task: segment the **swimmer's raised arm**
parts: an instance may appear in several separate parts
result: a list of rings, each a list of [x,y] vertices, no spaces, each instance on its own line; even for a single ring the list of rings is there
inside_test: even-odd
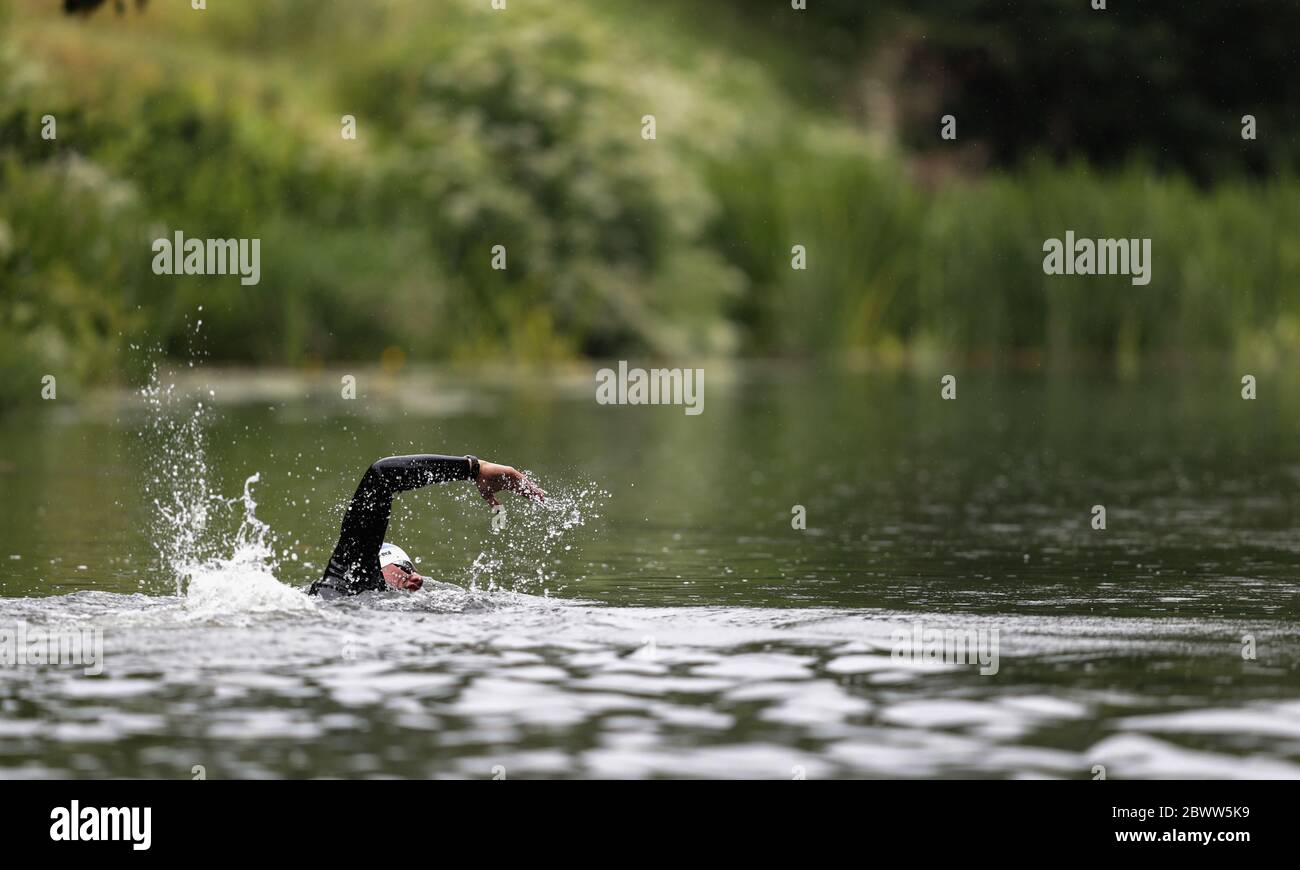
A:
[[[371,471],[376,473],[384,486],[394,493],[417,488],[433,483],[465,479],[474,480],[481,494],[493,507],[499,504],[494,494],[506,489],[538,501],[544,501],[545,493],[524,475],[513,467],[482,460],[470,455],[459,457],[429,454],[390,457],[376,461],[371,467]]]

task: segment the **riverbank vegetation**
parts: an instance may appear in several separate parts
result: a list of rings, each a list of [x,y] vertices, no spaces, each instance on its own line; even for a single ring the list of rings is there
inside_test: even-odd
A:
[[[61,390],[137,376],[141,348],[235,364],[310,366],[386,359],[543,361],[579,358],[846,357],[898,363],[923,353],[1004,366],[1091,358],[1129,369],[1143,359],[1212,354],[1276,363],[1300,352],[1300,185],[1265,129],[1259,138],[1269,160],[1243,159],[1241,171],[1209,179],[1197,161],[1165,166],[1149,147],[1100,156],[1022,144],[981,164],[955,143],[918,143],[914,126],[889,132],[867,100],[848,106],[845,88],[810,96],[791,81],[807,63],[811,82],[828,76],[809,39],[780,40],[768,20],[733,16],[724,35],[670,13],[639,16],[624,2],[521,3],[495,14],[486,2],[357,4],[345,2],[214,3],[205,13],[161,3],[68,17],[55,2],[7,0],[0,17],[0,405],[38,398],[41,374],[58,373]],[[180,229],[188,237],[261,239],[260,283],[248,287],[231,276],[155,276],[150,242]],[[1088,238],[1151,238],[1153,280],[1044,275],[1042,242],[1071,231]],[[838,69],[873,68],[880,37],[842,48]],[[508,268],[493,269],[493,246],[505,246]],[[342,137],[343,115],[356,118],[356,139]],[[807,269],[793,269],[794,245],[804,245]],[[655,139],[643,138],[643,116],[655,116]],[[54,117],[56,139],[41,135]]]

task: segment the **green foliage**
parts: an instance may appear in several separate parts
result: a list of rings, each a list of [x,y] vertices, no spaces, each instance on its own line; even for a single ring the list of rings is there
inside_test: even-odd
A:
[[[181,5],[149,4],[143,11],[72,18],[27,5],[0,40],[0,402],[36,397],[40,373],[60,374],[60,390],[120,375],[139,354],[125,353],[130,343],[225,361],[289,365],[373,361],[394,346],[408,359],[509,358],[888,353],[908,346],[988,356],[1263,349],[1271,356],[1294,350],[1299,311],[1298,184],[1234,181],[1206,190],[1136,165],[1113,171],[1038,166],[938,186],[913,180],[908,164],[882,154],[851,122],[791,97],[792,50],[773,47],[772,71],[710,34],[624,3],[568,2],[494,12],[477,2],[363,4],[286,2],[214,5],[200,16]],[[1054,278],[1042,275],[1041,241],[1069,230],[1095,237],[1153,237],[1153,284],[1136,288],[1122,278]],[[261,238],[262,283],[246,288],[233,276],[154,276],[150,242],[177,230],[188,237]],[[794,244],[808,247],[808,271],[789,268]],[[58,140],[40,138],[40,118],[58,117]],[[358,139],[340,138],[341,116],[357,117]],[[642,115],[656,115],[658,139],[642,139]],[[496,244],[507,247],[509,270],[490,268]]]
[[[1177,176],[1163,177],[1137,165],[1118,173],[1101,173],[1081,165],[990,175],[974,182],[956,181],[922,194],[899,167],[876,166],[846,154],[820,157],[816,164],[775,154],[720,168],[716,180],[723,204],[718,246],[746,251],[742,264],[754,285],[740,316],[753,328],[759,347],[795,351],[818,348],[887,348],[902,343],[1011,363],[1023,358],[1100,355],[1113,360],[1128,352],[1190,356],[1219,350],[1275,357],[1300,351],[1300,183],[1288,178],[1267,186],[1242,180],[1204,192]],[[1047,238],[1063,238],[1069,229],[1079,238],[1151,238],[1152,283],[1135,287],[1127,276],[1053,276],[1044,274],[1042,244]],[[790,242],[808,246],[808,271],[790,269]],[[745,183],[754,176],[774,179],[761,187]]]

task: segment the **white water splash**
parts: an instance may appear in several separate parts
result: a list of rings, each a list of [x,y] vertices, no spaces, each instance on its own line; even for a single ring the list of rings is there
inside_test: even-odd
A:
[[[250,489],[261,477],[255,473],[245,481],[242,497],[244,516],[234,537],[231,555],[225,558],[213,558],[191,569],[185,605],[194,617],[202,619],[239,614],[257,613],[316,612],[317,608],[302,592],[280,582],[274,572],[277,566],[269,526],[256,516],[256,505]]]
[[[565,581],[581,579],[562,575],[554,569],[559,552],[571,548],[564,540],[574,530],[600,518],[599,507],[609,494],[593,485],[570,491],[550,491],[544,503],[531,503],[507,510],[506,519],[500,530],[495,532],[467,570],[466,583],[471,591],[508,591],[547,595],[565,588]]]
[[[146,443],[152,472],[144,485],[156,511],[152,538],[162,566],[175,572],[176,594],[183,594],[183,580],[191,566],[204,560],[208,529],[215,498],[209,486],[204,447],[204,406],[202,401],[191,402],[178,391],[175,384],[161,385],[156,366],[148,384],[141,392],[149,415],[141,439]]]
[[[162,385],[156,369],[142,392],[149,414],[143,437],[150,449],[154,472],[145,485],[157,510],[152,539],[165,570],[173,572],[177,595],[182,597],[188,614],[198,620],[261,613],[316,612],[316,607],[304,593],[277,580],[273,530],[257,516],[251,487],[261,479],[257,472],[245,480],[241,499],[223,499],[210,481],[205,451],[205,428],[209,411],[203,400],[181,393],[174,384]],[[236,531],[228,532],[236,505],[243,507]]]

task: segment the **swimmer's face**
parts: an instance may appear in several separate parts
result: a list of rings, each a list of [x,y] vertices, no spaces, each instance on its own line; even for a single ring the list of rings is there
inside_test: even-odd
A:
[[[412,591],[420,589],[425,578],[415,572],[412,565],[407,561],[385,565],[381,570],[385,581],[393,588]]]

